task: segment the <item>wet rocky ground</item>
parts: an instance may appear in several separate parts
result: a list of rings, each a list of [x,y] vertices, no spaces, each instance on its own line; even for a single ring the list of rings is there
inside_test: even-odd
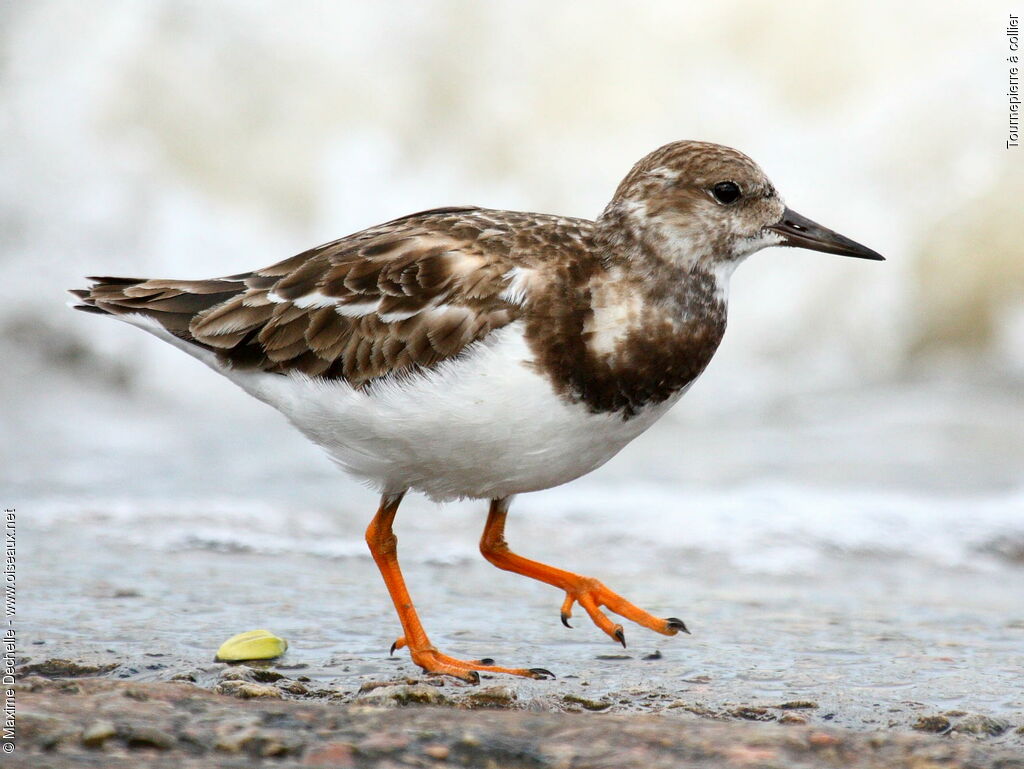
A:
[[[1009,727],[978,716],[951,713],[922,717],[914,731],[856,732],[821,724],[814,702],[780,703],[774,707],[712,711],[690,699],[661,703],[656,714],[613,714],[614,703],[567,695],[521,696],[518,683],[485,681],[478,687],[427,679],[366,682],[355,692],[321,690],[269,668],[236,667],[225,669],[213,692],[189,682],[131,682],[104,677],[50,678],[45,676],[93,671],[66,661],[51,661],[28,670],[17,690],[19,716],[17,751],[5,757],[4,766],[40,769],[86,766],[110,768],[251,766],[257,761],[280,767],[459,766],[518,768],[657,767],[864,768],[1022,769],[1024,752],[990,742]]]

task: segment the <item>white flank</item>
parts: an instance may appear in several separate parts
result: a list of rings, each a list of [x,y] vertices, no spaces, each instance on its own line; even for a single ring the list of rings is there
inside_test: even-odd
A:
[[[299,374],[281,375],[226,367],[212,352],[180,340],[143,315],[122,315],[117,317],[142,328],[198,358],[254,396],[276,408],[347,471],[386,494],[414,488],[439,501],[464,497],[489,499],[548,488],[573,480],[601,466],[663,415],[682,393],[627,420],[616,414],[597,414],[556,394],[550,382],[531,365],[533,358],[519,321],[498,330],[461,357],[442,363],[426,374],[392,378],[359,392],[340,380],[313,379]]]

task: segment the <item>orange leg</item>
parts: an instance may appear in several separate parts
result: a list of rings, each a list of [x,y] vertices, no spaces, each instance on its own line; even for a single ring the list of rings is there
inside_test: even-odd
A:
[[[540,668],[524,669],[498,667],[481,661],[464,661],[440,653],[431,643],[419,619],[401,573],[397,557],[397,539],[392,530],[393,521],[403,494],[384,495],[379,509],[366,531],[366,539],[373,557],[381,573],[397,611],[404,633],[391,650],[408,646],[412,660],[427,673],[449,675],[475,683],[479,681],[478,671],[509,674],[533,678],[544,678],[555,677],[548,671]]]
[[[626,647],[623,626],[613,622],[600,610],[602,606],[623,617],[665,635],[674,635],[680,631],[689,633],[684,623],[676,618],[659,618],[638,607],[607,588],[598,580],[553,567],[512,553],[503,537],[508,505],[508,499],[498,499],[491,502],[488,518],[480,543],[480,549],[485,558],[497,567],[547,583],[567,593],[561,609],[561,621],[568,627],[574,603],[578,603],[598,627]]]

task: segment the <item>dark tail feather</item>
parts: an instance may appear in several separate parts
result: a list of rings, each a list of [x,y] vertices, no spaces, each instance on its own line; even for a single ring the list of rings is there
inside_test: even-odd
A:
[[[95,314],[118,315],[136,314],[152,318],[178,337],[200,344],[189,332],[189,326],[196,315],[236,296],[247,288],[242,275],[237,278],[188,281],[163,280],[102,276],[86,277],[93,285],[86,289],[74,289],[69,292],[80,301],[71,305],[75,309]]]

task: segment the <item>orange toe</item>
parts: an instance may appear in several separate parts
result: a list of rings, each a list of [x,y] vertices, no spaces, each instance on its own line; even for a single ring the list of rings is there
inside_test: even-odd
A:
[[[491,660],[479,660],[471,661],[461,660],[442,653],[432,648],[417,650],[410,650],[412,661],[428,674],[437,675],[449,675],[471,683],[478,683],[480,679],[479,672],[511,675],[535,679],[546,679],[555,678],[554,674],[544,668],[508,668],[486,663]]]

